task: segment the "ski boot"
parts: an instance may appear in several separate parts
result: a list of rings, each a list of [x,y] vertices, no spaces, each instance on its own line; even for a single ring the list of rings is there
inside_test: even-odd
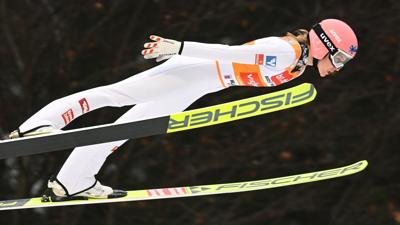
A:
[[[41,201],[44,202],[55,202],[75,200],[79,200],[98,199],[103,199],[118,198],[124,197],[128,194],[126,191],[118,190],[114,190],[110,187],[102,185],[97,179],[94,185],[93,185],[87,189],[72,195],[67,192],[65,187],[55,178],[51,178],[48,182],[48,188],[43,195]]]

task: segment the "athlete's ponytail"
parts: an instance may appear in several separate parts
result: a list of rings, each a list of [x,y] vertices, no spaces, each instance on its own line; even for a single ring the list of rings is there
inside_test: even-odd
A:
[[[309,46],[310,44],[308,34],[309,32],[307,30],[303,29],[299,29],[292,32],[287,32],[286,35],[294,38],[300,43],[301,43],[305,44]]]

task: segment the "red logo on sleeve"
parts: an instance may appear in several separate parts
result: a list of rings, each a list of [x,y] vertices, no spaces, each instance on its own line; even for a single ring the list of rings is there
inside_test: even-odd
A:
[[[79,104],[80,104],[82,110],[82,114],[83,114],[90,111],[90,108],[87,100],[85,99],[87,98],[82,98],[84,99],[79,100]]]
[[[69,109],[69,110],[62,114],[62,117],[66,126],[68,124],[74,119],[74,114],[72,109]]]
[[[260,65],[264,65],[264,61],[265,57],[264,59],[264,54],[256,54],[255,59],[255,64]]]
[[[240,74],[240,78],[242,81],[244,85],[250,86],[254,86],[256,87],[261,86],[262,82],[260,77],[258,73],[254,72],[243,72],[241,73]]]
[[[280,85],[281,84],[289,81],[294,78],[293,77],[292,75],[287,72],[289,71],[286,71],[282,73],[271,77],[272,82],[276,85]]]

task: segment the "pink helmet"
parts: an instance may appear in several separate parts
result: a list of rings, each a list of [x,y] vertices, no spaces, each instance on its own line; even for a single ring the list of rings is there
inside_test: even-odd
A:
[[[350,26],[340,20],[334,19],[327,19],[320,22],[319,24],[322,29],[337,48],[345,52],[353,57],[355,56],[358,48],[358,43],[357,38],[354,32]],[[315,58],[320,60],[320,59],[324,58],[329,51],[326,46],[317,35],[313,27],[309,34],[311,51],[311,55]]]

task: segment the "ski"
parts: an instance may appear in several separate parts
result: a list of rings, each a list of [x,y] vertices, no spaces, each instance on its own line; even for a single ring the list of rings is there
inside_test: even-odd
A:
[[[260,115],[294,107],[305,104],[315,99],[317,93],[313,85],[309,83],[304,83],[294,87],[271,93],[226,103],[192,110],[151,119],[118,124],[108,124],[64,131],[60,133],[43,136],[26,137],[8,140],[4,140],[0,142],[0,159],[43,153],[67,149],[76,147],[120,140],[143,137],[160,134],[165,134],[208,126],[219,124]]]
[[[194,186],[178,187],[154,189],[128,191],[128,195],[122,198],[106,199],[99,199],[79,200],[60,202],[42,202],[40,197],[12,200],[0,201],[0,210],[7,210],[33,208],[37,208],[61,206],[81,205],[118,202],[139,201],[146,200],[163,199],[200,196],[244,192],[283,187],[293,185],[319,181],[341,177],[351,175],[360,172],[366,168],[369,163],[365,160],[353,164],[338,168],[287,176],[268,179],[242,182],[217,184]]]

